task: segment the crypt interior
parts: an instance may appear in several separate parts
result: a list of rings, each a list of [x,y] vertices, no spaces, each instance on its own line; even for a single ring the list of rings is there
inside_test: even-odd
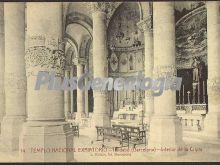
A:
[[[51,162],[55,161],[66,162],[128,161],[130,162],[139,161],[143,162],[154,161],[219,161],[220,147],[220,37],[220,15],[219,8],[220,2],[215,1],[205,2],[167,2],[60,2],[46,3],[24,2],[16,3],[8,2],[0,3],[0,89],[0,119],[1,125],[0,148],[0,161],[25,162]],[[137,73],[141,73],[146,77],[166,76],[168,74],[182,78],[181,89],[176,91],[166,90],[161,96],[153,97],[150,90],[95,91],[91,89],[87,91],[78,90],[68,91],[48,91],[47,86],[43,86],[39,91],[34,90],[37,75],[38,71],[56,72],[58,77],[79,77],[88,71],[93,76],[85,79],[84,84],[97,77],[127,78],[137,76]],[[57,152],[45,151],[46,148],[90,148],[88,147],[117,148],[182,148],[184,150],[149,152],[134,152],[127,156],[114,153],[110,156],[74,151]],[[35,148],[43,148],[44,151],[40,151]],[[124,129],[129,134],[123,133]]]

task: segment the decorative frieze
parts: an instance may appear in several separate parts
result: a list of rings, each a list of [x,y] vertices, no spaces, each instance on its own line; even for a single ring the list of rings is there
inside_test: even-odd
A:
[[[50,71],[48,72],[54,71],[59,75],[64,75],[63,71],[65,66],[65,57],[63,49],[63,43],[60,39],[56,38],[40,36],[33,36],[28,38],[28,42],[27,45],[28,49],[26,51],[25,60],[26,64],[27,76],[32,75],[36,75],[38,71]]]

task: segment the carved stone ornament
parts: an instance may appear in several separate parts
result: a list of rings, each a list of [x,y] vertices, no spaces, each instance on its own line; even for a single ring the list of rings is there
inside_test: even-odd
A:
[[[141,20],[141,21],[137,23],[137,25],[141,32],[148,31],[149,32],[153,32],[153,17],[154,16],[150,15],[148,17],[143,20]]]
[[[214,79],[208,79],[207,83],[208,89],[208,95],[210,95],[215,94],[220,95],[220,78],[216,78]]]
[[[39,71],[47,71],[49,72],[54,71],[59,75],[63,75],[64,73],[65,61],[65,57],[63,49],[63,43],[58,39],[49,37],[39,36],[33,36],[28,38],[28,48],[26,51],[25,59],[26,65],[27,76],[32,75],[37,75]]]
[[[115,72],[118,68],[118,58],[114,52],[111,56],[110,60],[110,64],[112,71],[114,71]]]
[[[87,7],[88,7],[91,12],[102,11],[100,12],[105,12],[106,14],[107,19],[106,21],[107,27],[109,23],[111,18],[115,11],[123,2],[84,2]]]

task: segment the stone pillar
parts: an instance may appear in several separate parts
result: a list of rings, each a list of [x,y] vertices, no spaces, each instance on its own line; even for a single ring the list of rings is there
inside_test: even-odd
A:
[[[107,37],[106,20],[106,14],[105,12],[108,6],[107,3],[111,3],[109,2],[94,2],[96,3],[92,3],[92,7],[93,11],[92,15],[93,19],[93,65],[93,74],[94,78],[98,77],[103,78],[103,77],[107,77],[108,70],[107,69],[107,46],[106,42]],[[93,91],[94,101],[93,124],[97,126],[110,126],[110,119],[108,115],[109,114],[109,110],[107,104],[107,91],[99,91],[95,90]]]
[[[74,97],[73,93],[74,95],[73,91],[69,91],[71,92],[70,95],[70,103],[71,111],[70,109],[71,114],[71,118],[73,113],[74,115],[74,108],[73,99],[74,99],[73,95]],[[70,76],[70,77],[74,77],[74,73],[73,75],[74,71],[74,66],[72,69],[71,67]]]
[[[85,104],[84,91],[83,91],[79,89],[77,89],[77,108],[76,119],[80,124],[80,119],[84,117],[85,117]],[[84,73],[84,69],[82,64],[78,63],[77,66],[77,77],[80,78]]]
[[[182,129],[181,124],[177,116],[176,109],[176,91],[168,89],[163,91],[162,95],[154,97],[154,114],[151,119],[148,146],[149,148],[153,148],[160,149],[165,147],[176,148],[175,152],[165,152],[158,150],[154,153],[161,155],[166,154],[171,156],[172,154],[177,155],[181,153],[177,150],[179,146],[183,146],[182,135]],[[174,7],[174,2],[153,2],[153,9],[154,13],[153,16],[154,38],[154,78],[163,77],[171,77],[176,76],[175,55],[175,30]]]
[[[89,117],[89,112],[88,99],[88,93],[87,89],[84,93],[84,98],[85,102],[84,100],[85,110],[85,116],[88,117]],[[88,65],[85,65],[85,71],[87,74],[88,70]],[[85,81],[85,85],[89,84],[88,83],[88,78],[86,78]]]
[[[208,42],[207,40],[208,52],[208,113],[205,119],[204,128],[204,132],[207,137],[208,135],[208,139],[212,138],[217,139],[219,140],[220,136],[220,101],[219,103],[220,97],[220,64],[219,66],[220,60],[220,28],[220,14],[219,12],[220,2],[216,1],[217,2],[206,2],[207,6],[207,36]]]
[[[43,3],[26,2],[27,24],[27,34],[26,38],[27,40],[25,60],[26,64],[27,86],[27,95],[28,103],[27,101],[28,116],[27,121],[23,126],[23,130],[20,138],[20,142],[19,146],[21,159],[25,162],[64,162],[73,160],[73,135],[69,125],[65,120],[64,111],[64,91],[60,90],[48,90],[48,84],[42,85],[39,90],[35,90],[35,85],[39,71],[45,71],[51,73],[52,71],[56,73],[56,78],[62,78],[64,75],[65,56],[63,51],[64,45],[62,41],[62,3],[58,2],[48,3]],[[61,152],[57,152],[58,148],[67,149]],[[43,152],[36,152],[40,148]]]
[[[4,115],[5,115],[5,99],[4,82],[4,76],[5,64],[5,60],[4,43],[4,6],[2,1],[0,4],[0,124],[2,120]]]
[[[73,91],[64,91],[64,107],[65,117],[67,120],[71,112],[71,92]],[[70,72],[71,71],[67,70],[65,72],[65,77],[71,78],[70,77]]]
[[[24,3],[10,3],[4,2],[5,36],[5,81],[5,100],[6,114],[2,121],[1,130],[1,144],[3,149],[11,151],[18,150],[19,142],[19,135],[22,129],[23,122],[25,121],[26,115],[26,85],[25,66],[25,62],[24,58],[25,54],[25,21],[24,23],[25,17],[25,8]]]
[[[154,59],[153,52],[153,20],[152,16],[153,17],[151,13],[149,13],[147,17],[145,19],[138,23],[138,26],[143,33],[144,31],[145,46],[144,51],[145,49],[145,66],[144,64],[145,72],[145,77],[149,77],[152,78],[153,76],[153,62],[154,64],[153,57]],[[145,102],[144,100],[145,106],[144,106],[145,108],[144,123],[149,124],[150,124],[150,118],[152,115],[154,111],[154,101],[151,90],[147,90],[146,92],[145,90]]]

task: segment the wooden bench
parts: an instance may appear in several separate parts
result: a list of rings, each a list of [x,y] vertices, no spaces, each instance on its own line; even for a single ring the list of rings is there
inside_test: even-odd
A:
[[[103,141],[104,127],[102,127],[96,126],[97,136],[97,141]]]
[[[110,140],[108,141],[113,140],[119,142],[120,147],[125,147],[129,147],[129,136],[127,132],[123,132],[119,129],[118,128],[106,127],[96,127],[97,131],[97,140],[102,140],[104,144],[105,139],[106,140]],[[119,147],[115,147],[115,149],[119,148]],[[99,138],[102,137],[101,139]]]
[[[112,125],[113,128],[115,128],[119,129],[123,132],[127,132],[129,136],[129,145],[133,144],[134,149],[137,146],[135,145],[144,144],[146,145],[146,132],[145,130],[141,130],[140,127],[136,126],[119,125],[118,125]]]
[[[131,126],[123,125],[112,125],[112,127],[96,127],[97,131],[97,140],[101,140],[104,142],[105,139],[111,140],[115,140],[120,142],[121,147],[128,147],[132,145],[135,149],[136,145],[145,144],[146,146],[146,132],[145,130],[141,130],[140,127]]]

